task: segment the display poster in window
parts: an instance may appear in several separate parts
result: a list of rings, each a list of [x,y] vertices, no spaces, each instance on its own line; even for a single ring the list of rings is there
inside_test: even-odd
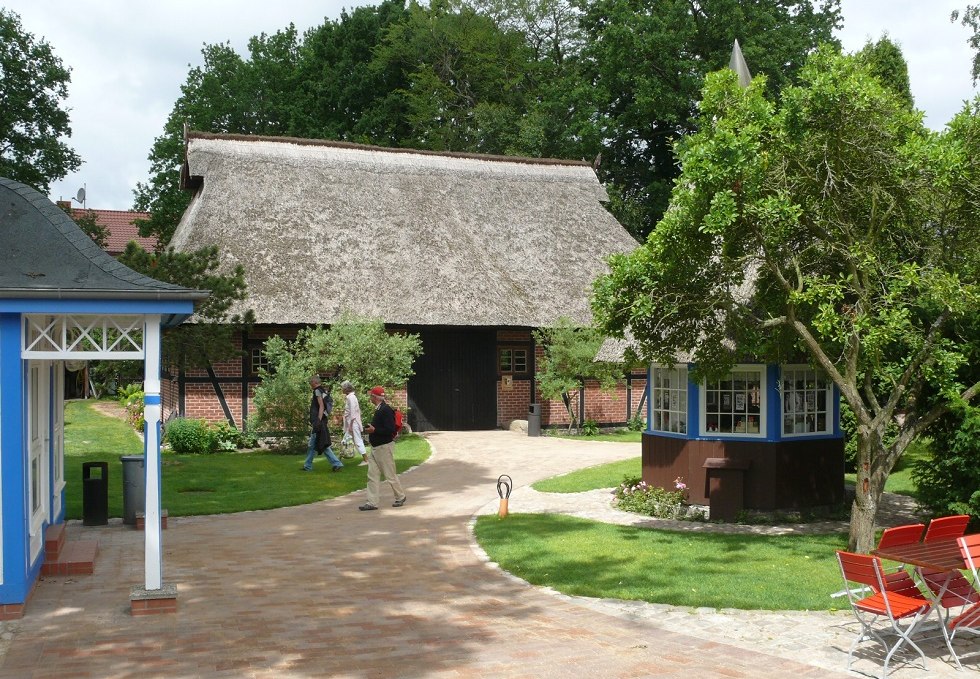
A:
[[[721,395],[722,396],[721,401],[723,410],[731,410],[731,395],[726,393]]]
[[[806,394],[806,402],[807,410],[815,410],[815,392],[809,391]]]
[[[670,409],[675,411],[678,409],[677,406],[678,401],[677,400],[677,392],[671,392],[670,399]]]
[[[735,395],[735,411],[745,411],[745,394],[740,393]]]

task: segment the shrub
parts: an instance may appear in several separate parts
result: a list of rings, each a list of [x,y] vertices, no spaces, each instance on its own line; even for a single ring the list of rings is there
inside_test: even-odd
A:
[[[212,426],[212,430],[215,437],[218,450],[227,451],[232,451],[245,448],[254,448],[258,446],[258,441],[256,436],[246,431],[241,431],[226,422],[222,421]]]
[[[628,419],[627,427],[629,431],[643,431],[646,425],[645,420],[642,416],[635,416]]]
[[[144,419],[144,392],[142,387],[142,383],[130,383],[119,389],[116,393],[116,397],[118,401],[125,409],[127,416],[127,420],[132,427],[138,431],[143,431],[145,422]]]
[[[913,464],[912,478],[917,488],[917,500],[935,515],[971,514],[975,526],[980,520],[980,407],[962,406],[941,417],[933,427],[932,455]]]
[[[169,444],[172,451],[179,454],[200,454],[214,452],[218,447],[218,437],[205,421],[200,419],[176,418],[167,423],[164,440]]]
[[[595,436],[599,434],[599,428],[598,424],[595,420],[591,419],[587,419],[582,425],[582,433],[586,436]]]
[[[626,476],[620,486],[615,489],[616,506],[622,510],[660,518],[674,519],[678,517],[686,500],[686,486],[680,478],[675,480],[675,490],[671,491],[658,487],[650,486],[636,476]]]

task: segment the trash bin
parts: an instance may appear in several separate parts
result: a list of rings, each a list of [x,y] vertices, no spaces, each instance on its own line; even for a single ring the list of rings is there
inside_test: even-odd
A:
[[[529,405],[528,422],[528,436],[540,436],[541,423],[540,404],[538,403],[532,403]]]
[[[108,521],[108,462],[84,462],[82,466],[82,473],[83,525],[88,526],[107,525]],[[95,470],[99,472],[98,476],[92,475]]]
[[[136,525],[136,513],[144,511],[145,507],[145,486],[144,455],[130,455],[128,456],[120,456],[123,466],[123,523],[132,525]]]

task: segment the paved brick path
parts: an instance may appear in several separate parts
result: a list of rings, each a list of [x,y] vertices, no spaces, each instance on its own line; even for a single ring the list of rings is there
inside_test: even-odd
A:
[[[402,477],[410,501],[404,508],[359,513],[364,492],[308,506],[212,517],[171,518],[164,534],[164,581],[179,586],[179,611],[175,615],[134,618],[128,614],[128,588],[142,583],[142,534],[117,524],[93,528],[71,523],[70,538],[97,536],[102,545],[94,576],[47,579],[40,584],[23,619],[7,626],[0,637],[1,677],[562,677],[636,677],[763,678],[843,676],[844,655],[837,651],[831,664],[810,656],[812,645],[794,635],[788,647],[747,642],[723,631],[713,616],[727,613],[650,607],[565,597],[530,586],[490,565],[471,541],[468,525],[474,513],[496,506],[496,478],[510,473],[518,487],[511,499],[513,510],[523,486],[563,471],[637,455],[636,445],[529,438],[509,432],[433,433],[434,458]],[[894,677],[938,676],[945,663],[935,658],[929,675],[915,669],[901,670]],[[690,619],[702,618],[706,632],[691,633]],[[764,632],[773,639],[783,634],[777,626]]]

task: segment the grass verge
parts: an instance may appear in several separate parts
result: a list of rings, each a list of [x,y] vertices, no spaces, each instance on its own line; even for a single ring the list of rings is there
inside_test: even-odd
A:
[[[493,516],[480,516],[475,525],[476,538],[489,556],[503,568],[535,585],[550,587],[569,595],[636,600],[681,606],[773,610],[832,610],[846,604],[846,600],[829,597],[843,586],[833,550],[846,547],[846,534],[769,536],[664,531],[606,524],[566,516],[539,514],[515,514],[503,519]]]
[[[617,487],[623,480],[624,476],[640,476],[642,471],[641,458],[637,457],[615,462],[590,467],[540,481],[532,484],[532,488],[540,492],[567,493],[582,492],[595,489]]]
[[[359,458],[348,461],[343,472],[333,473],[324,457],[318,457],[312,472],[301,471],[305,454],[286,455],[263,451],[201,455],[177,455],[165,452],[162,456],[162,504],[170,516],[228,513],[306,504],[346,494],[366,487],[367,467],[358,467]],[[65,421],[66,518],[82,519],[82,464],[91,461],[105,461],[109,464],[108,485],[109,517],[122,517],[122,466],[119,456],[143,454],[142,442],[125,421],[99,414],[85,401],[66,402]],[[424,461],[431,454],[428,444],[422,437],[412,435],[400,438],[395,447],[396,466],[399,473]]]

